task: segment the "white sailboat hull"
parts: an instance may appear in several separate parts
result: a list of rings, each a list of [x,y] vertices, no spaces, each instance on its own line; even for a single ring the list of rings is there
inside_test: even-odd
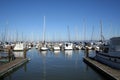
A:
[[[47,51],[49,49],[46,47],[41,47],[41,49],[39,50],[43,51]]]
[[[56,50],[60,50],[60,47],[56,47],[56,46],[52,49]]]
[[[23,43],[17,43],[13,49],[15,51],[23,51],[26,47],[27,46]]]

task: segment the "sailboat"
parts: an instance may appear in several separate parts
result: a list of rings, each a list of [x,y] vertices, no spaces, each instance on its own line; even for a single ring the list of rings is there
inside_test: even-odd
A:
[[[58,44],[54,44],[53,49],[54,50],[60,50],[60,46]]]
[[[45,17],[44,15],[44,19],[43,30],[43,40],[42,45],[40,49],[42,51],[47,51],[48,49],[47,45],[45,41]]]
[[[96,44],[95,50],[97,51],[101,51],[101,50],[105,45],[105,41],[103,40],[105,40],[103,35],[102,32],[102,21],[100,21],[100,38],[101,38]]]
[[[68,29],[68,34],[69,42],[66,42],[64,45],[64,49],[67,50],[73,50],[73,43],[70,42],[70,37],[69,26],[67,27]]]

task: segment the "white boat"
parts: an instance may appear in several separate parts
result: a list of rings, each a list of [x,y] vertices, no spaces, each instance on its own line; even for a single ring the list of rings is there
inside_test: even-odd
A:
[[[37,50],[39,48],[39,44],[36,44],[35,47]]]
[[[26,48],[26,44],[22,42],[17,42],[19,43],[16,43],[13,49],[15,51],[22,51]]]
[[[53,50],[60,50],[60,46],[56,44],[53,46]]]
[[[47,51],[48,49],[46,44],[42,44],[44,45],[39,49],[42,51]]]
[[[73,43],[68,42],[70,43],[65,43],[64,48],[66,50],[73,50]]]
[[[73,50],[73,43],[70,42],[70,35],[69,26],[67,27],[68,31],[68,36],[69,42],[66,42],[64,45],[64,50]]]
[[[28,49],[31,49],[33,45],[31,44],[33,43],[28,43],[28,46],[27,44]]]
[[[8,48],[9,50],[12,46],[7,42],[6,41],[3,45],[3,47],[4,51],[8,51]]]
[[[43,30],[43,42],[41,47],[40,48],[41,51],[47,51],[48,49],[47,45],[45,41],[45,17],[44,15],[44,19]]]
[[[58,46],[54,46],[53,49],[56,50],[60,50],[60,47]]]
[[[115,37],[110,39],[110,43],[109,48],[103,48],[102,52],[98,52],[98,50],[95,57],[95,59],[111,67],[118,69],[120,69],[120,37]],[[108,49],[109,49],[109,50],[108,51]]]

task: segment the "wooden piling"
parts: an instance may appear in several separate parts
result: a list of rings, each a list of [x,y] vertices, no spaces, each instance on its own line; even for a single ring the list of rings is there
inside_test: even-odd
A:
[[[26,58],[27,47],[26,49],[25,47],[24,52],[24,58]]]
[[[89,51],[88,47],[86,47],[85,52],[85,56],[86,58],[89,57]]]

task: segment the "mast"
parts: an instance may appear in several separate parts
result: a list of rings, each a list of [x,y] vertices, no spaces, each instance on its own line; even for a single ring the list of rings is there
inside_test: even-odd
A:
[[[15,34],[16,32],[16,43],[18,40],[18,32],[16,30]]]
[[[94,26],[93,25],[92,30],[91,41],[92,42],[94,30]]]
[[[102,33],[102,21],[100,21],[100,34],[101,38],[100,41],[103,41],[103,39],[102,36],[103,38]]]
[[[75,28],[75,33],[76,37],[75,38],[76,40],[74,41],[78,41],[79,40],[78,36],[79,38],[78,27]]]
[[[112,23],[110,23],[110,28],[108,32],[108,40],[109,38],[109,37],[113,37],[113,32]]]
[[[45,43],[45,17],[44,15],[44,19],[43,28],[43,43]]]
[[[23,36],[23,31],[22,33],[22,37],[21,41],[24,42],[23,39],[24,41]]]
[[[83,19],[83,23],[84,31],[84,40],[86,40],[86,30],[85,19]]]
[[[67,26],[68,32],[68,39],[70,43],[70,35],[69,26]]]
[[[33,36],[34,36],[32,31],[31,36],[32,36],[30,41],[33,42],[34,40]]]
[[[8,20],[6,23],[5,29],[4,40],[6,43],[8,40]]]

